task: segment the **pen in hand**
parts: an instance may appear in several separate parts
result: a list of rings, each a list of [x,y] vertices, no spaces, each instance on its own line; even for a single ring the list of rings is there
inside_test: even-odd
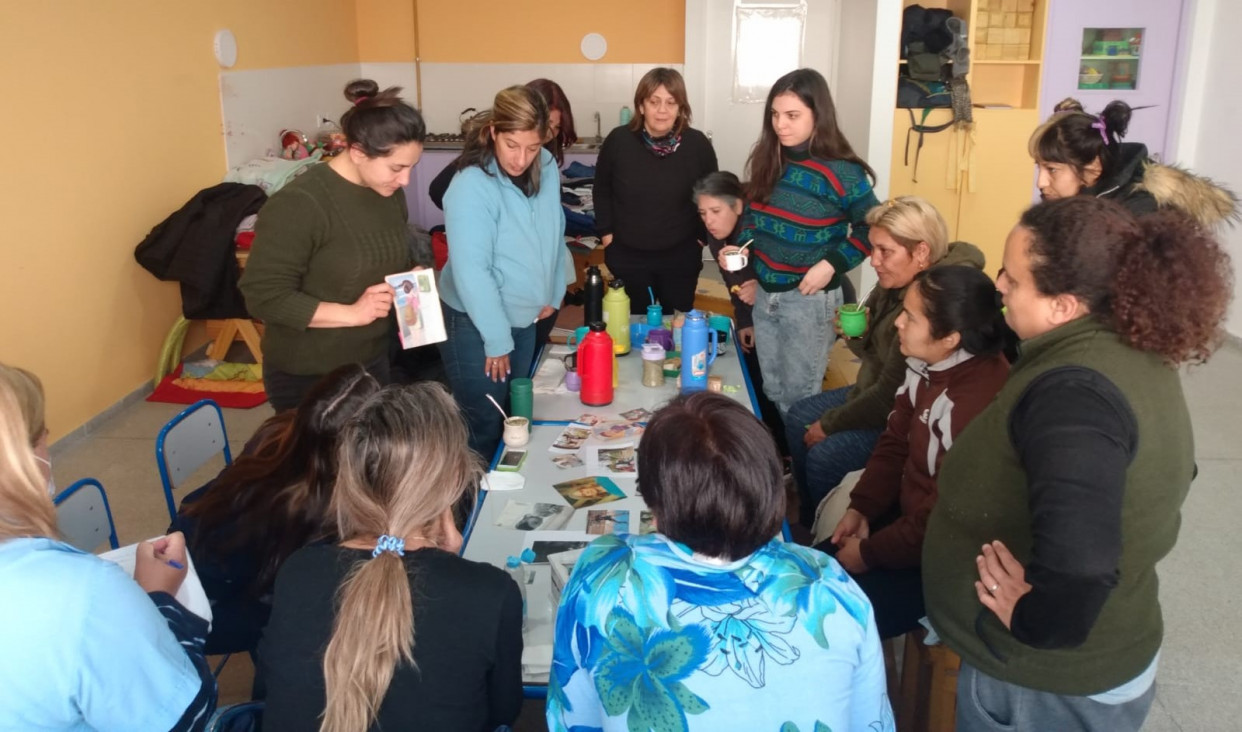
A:
[[[170,559],[166,560],[166,564],[171,567],[177,570],[183,570],[186,568],[185,565],[175,560]]]

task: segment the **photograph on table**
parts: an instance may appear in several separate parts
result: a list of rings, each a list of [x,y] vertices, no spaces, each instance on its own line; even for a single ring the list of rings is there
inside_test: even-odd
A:
[[[564,470],[583,466],[585,462],[576,454],[569,454],[553,455],[550,461],[558,468]]]
[[[541,530],[554,530],[563,527],[569,520],[574,511],[570,506],[548,503],[527,503],[509,500],[497,516],[494,524],[500,527],[524,531]]]
[[[588,511],[586,526],[586,532],[593,535],[626,534],[630,533],[630,510],[623,510],[593,509]]]
[[[592,435],[592,426],[586,424],[574,422],[567,424],[548,451],[564,453],[571,452],[577,452]]]
[[[523,548],[532,550],[534,554],[533,564],[547,564],[549,555],[578,550],[588,545],[596,536],[578,531],[533,531],[526,534],[524,540]]]
[[[650,411],[644,408],[637,408],[620,413],[620,416],[624,419],[631,422],[640,422],[645,423],[651,418],[652,414]]]
[[[624,477],[637,477],[637,449],[631,441],[623,444],[589,445],[584,449],[586,462],[588,469],[603,475],[610,475]]]
[[[642,434],[645,428],[644,424],[633,421],[612,421],[596,425],[593,429],[594,439],[602,441],[614,441],[627,438],[637,438]]]
[[[605,477],[592,476],[554,484],[553,488],[563,497],[572,508],[576,509],[619,500],[627,496],[612,480]]]
[[[602,416],[590,413],[584,413],[573,422],[593,427],[606,421],[606,419]]]

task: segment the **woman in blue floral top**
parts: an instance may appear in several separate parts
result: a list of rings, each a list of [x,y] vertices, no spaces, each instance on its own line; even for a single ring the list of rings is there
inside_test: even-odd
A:
[[[894,730],[879,639],[870,602],[835,560],[813,549],[785,543],[778,536],[785,505],[779,457],[768,431],[745,408],[725,396],[705,392],[673,401],[651,418],[639,455],[639,487],[654,516],[659,532],[642,536],[604,536],[589,544],[566,586],[556,619],[553,664],[548,693],[547,718],[552,732],[620,730],[768,730],[772,732],[883,731]]]

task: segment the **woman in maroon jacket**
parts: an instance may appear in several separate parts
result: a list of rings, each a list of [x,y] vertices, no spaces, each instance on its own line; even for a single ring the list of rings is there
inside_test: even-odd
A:
[[[993,282],[977,268],[961,266],[941,266],[920,273],[905,295],[902,312],[896,320],[901,349],[909,364],[905,381],[898,391],[893,411],[859,482],[851,493],[850,507],[829,540],[816,547],[833,554],[871,599],[882,639],[901,635],[915,628],[924,611],[920,565],[924,531],[937,495],[937,474],[941,460],[963,428],[992,400],[1007,378],[1008,364],[1001,352],[1006,328]]]

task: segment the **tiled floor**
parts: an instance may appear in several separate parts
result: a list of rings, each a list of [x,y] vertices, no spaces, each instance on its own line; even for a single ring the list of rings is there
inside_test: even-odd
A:
[[[1242,371],[1242,349],[1229,344],[1207,365],[1188,370],[1184,383],[1195,426],[1199,474],[1184,508],[1182,529],[1178,545],[1160,567],[1166,630],[1158,680],[1157,699],[1145,728],[1151,731],[1236,729],[1242,717],[1242,696],[1236,692],[1236,680],[1242,676],[1242,591],[1236,568],[1242,552],[1242,533],[1236,524],[1242,513],[1242,497],[1237,478],[1242,472],[1242,442],[1237,438],[1242,410],[1242,386],[1236,378]],[[60,487],[86,475],[100,479],[108,491],[122,544],[162,533],[169,522],[154,461],[154,441],[159,428],[181,408],[175,405],[141,403],[125,410],[91,432],[87,439],[54,454],[54,474]],[[247,657],[233,657],[221,678],[222,703],[247,698],[252,671]],[[252,410],[226,410],[226,426],[235,452],[271,411],[266,406]],[[523,717],[521,729],[542,729],[537,705],[530,705]],[[187,483],[197,486],[219,470],[218,463],[207,466]]]

